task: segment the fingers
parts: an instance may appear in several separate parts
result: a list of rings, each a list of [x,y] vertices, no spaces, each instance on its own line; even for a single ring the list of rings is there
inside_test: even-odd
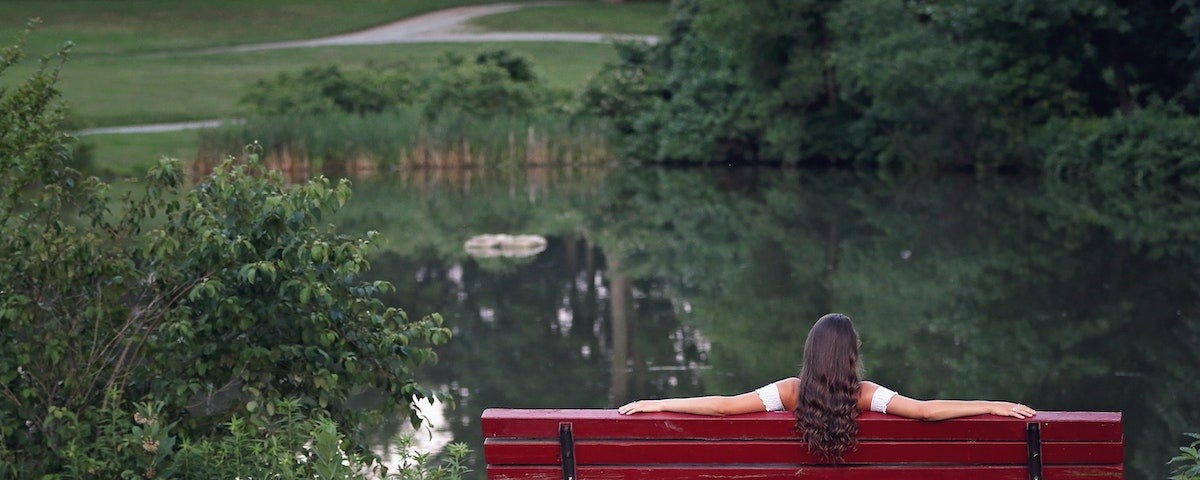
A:
[[[641,401],[635,401],[624,405],[618,408],[618,411],[620,414],[627,415],[640,412],[640,408],[639,408]]]
[[[1012,404],[1011,408],[1006,413],[1006,415],[1022,419],[1032,417],[1036,415],[1036,411],[1026,405],[1020,404]]]
[[[639,400],[637,401],[631,402],[618,408],[619,413],[626,415],[637,413],[654,412],[663,411],[657,400]]]

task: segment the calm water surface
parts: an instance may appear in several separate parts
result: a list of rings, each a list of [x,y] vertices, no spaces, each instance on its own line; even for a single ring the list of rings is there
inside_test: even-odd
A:
[[[373,260],[373,274],[398,286],[391,302],[417,317],[438,311],[453,329],[456,337],[440,350],[440,364],[424,371],[423,383],[453,393],[458,406],[427,409],[437,429],[426,442],[465,441],[475,451],[475,476],[483,477],[480,413],[488,407],[613,407],[636,398],[745,392],[796,372],[802,342],[813,321],[831,310],[850,314],[861,332],[867,377],[917,398],[990,398],[1020,400],[1042,410],[1100,410],[1124,412],[1128,479],[1165,478],[1184,431],[1200,431],[1200,352],[1200,227],[1172,213],[1181,209],[1179,192],[1139,191],[1113,195],[1113,189],[1037,179],[889,178],[875,174],[739,169],[478,171],[436,172],[362,180],[338,223],[349,232],[380,230],[386,241]],[[475,258],[464,252],[463,241],[480,233],[539,234],[550,239],[543,253],[522,258]],[[381,444],[401,427],[399,421],[378,433]]]

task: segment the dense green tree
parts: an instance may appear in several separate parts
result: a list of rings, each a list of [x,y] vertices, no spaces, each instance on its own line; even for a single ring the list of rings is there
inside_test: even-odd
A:
[[[108,193],[116,188],[70,168],[71,138],[63,133],[55,82],[62,55],[44,58],[42,68],[13,90],[0,90],[0,256],[7,258],[0,269],[0,471],[31,479],[83,467],[75,475],[107,477],[134,467],[105,461],[112,452],[66,448],[100,435],[107,415],[133,411],[132,402],[157,403],[163,423],[170,421],[183,439],[221,439],[235,415],[256,429],[269,429],[279,401],[294,401],[301,414],[334,420],[351,440],[371,413],[348,407],[349,396],[369,387],[383,392],[387,408],[416,416],[414,401],[434,394],[414,382],[414,369],[437,359],[431,346],[445,342],[450,334],[436,315],[418,320],[380,302],[390,284],[363,279],[373,235],[359,238],[338,234],[322,218],[349,198],[349,183],[318,179],[291,185],[252,158],[248,164],[223,163],[212,175],[189,187],[178,162],[164,159],[132,192],[118,199]],[[2,50],[0,74],[22,57],[20,45]]]
[[[1107,117],[1161,102],[1175,102],[1191,115],[1197,111],[1197,5],[1191,0],[1078,0],[1055,2],[961,0],[896,2],[859,0],[748,3],[725,0],[690,0],[676,3],[666,40],[601,71],[583,97],[588,111],[610,117],[627,152],[643,160],[722,161],[732,159],[823,163],[852,160],[865,164],[892,163],[908,167],[973,169],[1038,168],[1040,152],[1030,141],[1052,119]]]

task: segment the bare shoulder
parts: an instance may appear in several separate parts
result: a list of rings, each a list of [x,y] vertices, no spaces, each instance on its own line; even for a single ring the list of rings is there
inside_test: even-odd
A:
[[[787,410],[795,410],[799,402],[799,390],[800,380],[796,377],[788,377],[775,383],[780,393],[780,399]]]
[[[857,404],[860,410],[865,411],[870,409],[871,401],[872,397],[880,386],[873,382],[865,380],[860,382],[857,400]]]

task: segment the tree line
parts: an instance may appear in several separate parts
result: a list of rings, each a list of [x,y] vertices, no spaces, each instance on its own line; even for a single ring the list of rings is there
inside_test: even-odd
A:
[[[1200,3],[1195,0],[1070,0],[1054,2],[971,0],[922,1],[830,0],[740,2],[729,0],[682,0],[674,3],[666,38],[656,45],[630,44],[620,46],[620,59],[595,77],[582,96],[585,110],[608,120],[624,155],[650,161],[872,165],[922,169],[1038,171],[1047,155],[1116,165],[1130,161],[1118,152],[1093,152],[1069,141],[1081,137],[1121,138],[1132,134],[1130,123],[1154,123],[1145,143],[1173,144],[1172,134],[1194,132],[1200,104]],[[1186,151],[1154,161],[1171,165],[1198,154],[1194,143],[1186,143]]]

